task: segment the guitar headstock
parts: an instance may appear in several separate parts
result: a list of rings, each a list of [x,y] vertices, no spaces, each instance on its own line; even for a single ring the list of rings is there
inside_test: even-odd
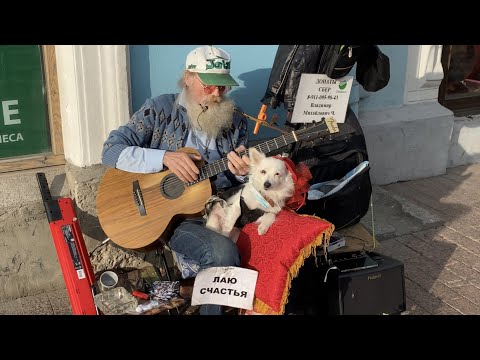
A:
[[[331,134],[339,132],[339,129],[337,123],[333,117],[325,119],[324,117],[320,122],[306,125],[305,127],[295,132],[299,140],[308,140],[329,133]]]

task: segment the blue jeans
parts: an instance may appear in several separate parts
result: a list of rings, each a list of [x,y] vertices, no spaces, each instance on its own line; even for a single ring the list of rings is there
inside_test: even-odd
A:
[[[205,227],[202,219],[190,219],[184,221],[176,228],[172,237],[170,238],[169,245],[171,249],[186,256],[200,264],[200,270],[211,267],[222,266],[240,266],[240,258],[236,244],[230,239]],[[200,315],[222,315],[221,305],[205,304],[200,307]]]

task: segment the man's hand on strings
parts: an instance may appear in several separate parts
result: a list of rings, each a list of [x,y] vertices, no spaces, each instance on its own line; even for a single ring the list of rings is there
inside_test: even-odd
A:
[[[199,172],[198,168],[195,164],[193,160],[199,160],[201,159],[200,155],[194,154],[188,154],[184,152],[177,152],[167,151],[164,156],[163,163],[168,169],[184,182],[191,182],[197,180]]]
[[[232,151],[227,155],[228,163],[228,168],[234,175],[243,176],[248,174],[250,161],[248,155],[239,156],[238,153],[247,149],[242,145],[234,150],[236,151]]]

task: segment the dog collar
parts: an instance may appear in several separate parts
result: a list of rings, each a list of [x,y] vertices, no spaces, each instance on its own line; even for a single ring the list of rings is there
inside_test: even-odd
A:
[[[274,205],[274,204],[273,200],[268,197],[269,196],[264,197],[254,188],[252,186],[251,190],[254,195],[256,199],[264,208],[268,208],[269,206],[273,207]]]

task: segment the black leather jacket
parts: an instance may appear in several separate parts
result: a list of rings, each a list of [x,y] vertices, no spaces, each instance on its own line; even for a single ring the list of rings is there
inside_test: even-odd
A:
[[[356,62],[356,80],[368,91],[378,91],[388,84],[390,76],[389,58],[375,45],[280,45],[277,51],[272,68],[266,92],[261,102],[275,109],[282,102],[288,111],[292,111],[294,106],[298,87],[302,73],[312,73],[325,74],[331,78],[339,78],[348,74]]]

